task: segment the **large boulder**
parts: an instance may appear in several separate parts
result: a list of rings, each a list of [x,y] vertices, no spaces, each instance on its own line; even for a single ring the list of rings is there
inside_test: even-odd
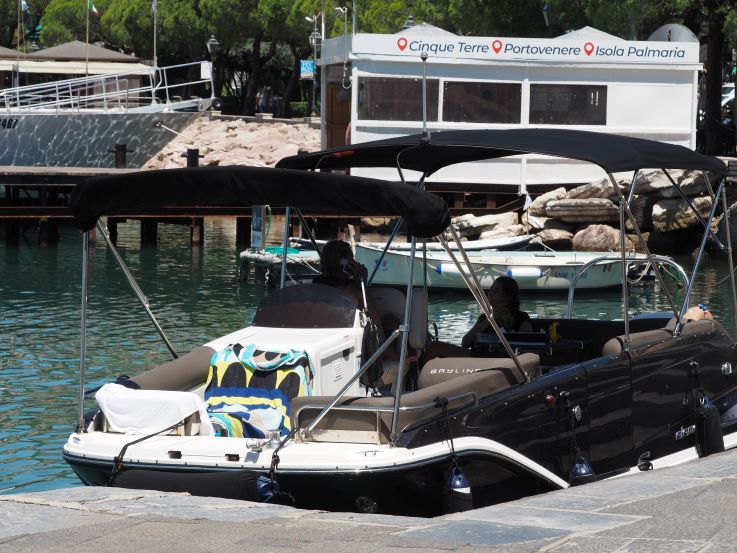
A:
[[[609,199],[618,197],[617,192],[609,179],[607,178],[582,185],[567,192],[565,197],[568,199],[578,199],[601,198]],[[620,185],[620,189],[624,195],[625,192],[626,194],[624,186]]]
[[[604,252],[613,251],[621,251],[620,231],[608,225],[592,224],[577,232],[573,237],[572,244],[574,250],[579,251],[600,251]],[[625,237],[625,241],[626,250],[630,251],[634,250],[634,245],[629,238]]]
[[[558,250],[569,250],[572,246],[573,233],[569,231],[560,229],[548,228],[537,233],[536,237],[545,245]]]
[[[546,212],[548,216],[553,217],[562,221],[571,223],[590,222],[614,222],[618,221],[618,208],[609,199],[599,198],[590,198],[588,199],[565,199],[549,201],[546,205]]]
[[[526,234],[526,228],[521,224],[509,225],[511,226],[501,227],[494,230],[490,230],[483,232],[479,235],[479,240],[483,240],[508,237],[519,236]]]
[[[552,200],[558,200],[564,198],[566,194],[566,188],[561,187],[545,193],[537,197],[530,205],[528,209],[528,214],[536,216],[547,216],[545,207],[548,202]]]
[[[701,226],[701,222],[691,208],[682,199],[664,199],[655,203],[652,210],[652,214],[653,230],[661,232],[689,228],[697,225]],[[694,197],[691,201],[698,213],[703,218],[708,218],[712,205],[711,197]]]
[[[490,214],[477,217],[473,216],[469,218],[467,217],[457,219],[453,224],[456,229],[459,236],[477,236],[485,232],[494,231],[501,228],[519,224],[519,218],[516,212],[508,212],[500,214]]]
[[[663,171],[659,170],[650,170],[641,172],[636,184],[635,190],[635,194],[654,195],[661,198],[676,198],[681,196]],[[668,173],[686,196],[695,196],[703,193],[707,190],[706,181],[701,171],[670,170]]]

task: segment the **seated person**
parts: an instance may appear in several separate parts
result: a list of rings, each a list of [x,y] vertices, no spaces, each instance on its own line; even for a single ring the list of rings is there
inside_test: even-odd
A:
[[[504,332],[533,332],[531,320],[527,313],[520,310],[519,291],[519,286],[513,278],[506,276],[499,276],[494,281],[487,294],[491,306],[494,319]],[[431,343],[422,355],[422,365],[434,357],[464,357],[472,355],[470,349],[473,345],[478,334],[493,332],[493,328],[483,313],[474,325],[462,338],[461,346],[439,341]]]
[[[353,252],[349,244],[343,240],[335,239],[327,242],[323,247],[320,253],[320,274],[313,278],[313,283],[335,287],[340,289],[355,299],[360,307],[365,310],[371,322],[366,329],[375,328],[375,332],[369,332],[364,339],[364,346],[368,348],[364,353],[364,359],[368,359],[368,355],[376,349],[384,340],[384,335],[378,310],[371,300],[367,298],[364,305],[364,295],[361,283],[367,281],[368,271],[366,267],[355,260]],[[377,370],[372,374],[381,373],[381,363],[377,363]],[[376,380],[373,375],[363,383]],[[373,342],[368,345],[367,340]]]

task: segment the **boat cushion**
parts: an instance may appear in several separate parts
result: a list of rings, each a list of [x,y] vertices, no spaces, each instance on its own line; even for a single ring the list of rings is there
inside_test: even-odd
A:
[[[125,433],[146,435],[161,432],[169,427],[182,421],[194,413],[199,413],[199,435],[213,435],[214,431],[207,414],[205,405],[197,394],[190,392],[134,389],[114,383],[107,383],[96,392],[95,397],[112,431]]]
[[[526,380],[511,358],[459,357],[448,357],[444,358],[435,358],[427,362],[422,368],[417,385],[421,389],[463,375],[484,371],[496,371],[503,374],[510,386],[522,383]],[[524,353],[517,356],[519,362],[522,369],[531,379],[539,375],[539,355],[532,353]]]
[[[210,417],[221,435],[236,437],[264,438],[267,432],[278,432],[281,436],[290,432],[291,401],[294,397],[311,395],[312,373],[306,352],[293,350],[281,351],[263,351],[253,344],[232,344],[212,356],[204,395]]]
[[[640,346],[652,344],[672,339],[672,331],[664,329],[657,329],[648,331],[630,333],[630,348],[636,348]],[[613,338],[606,342],[603,347],[602,355],[614,357],[618,355],[624,351],[625,335],[621,335]]]

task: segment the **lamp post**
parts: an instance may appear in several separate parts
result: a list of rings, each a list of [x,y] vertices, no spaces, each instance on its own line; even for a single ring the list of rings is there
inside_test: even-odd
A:
[[[206,45],[208,53],[210,57],[211,69],[211,97],[215,99],[215,75],[214,62],[217,55],[219,51],[220,44],[214,36],[215,35],[211,35],[209,39],[206,41]]]
[[[320,33],[317,29],[317,20],[320,14],[316,14],[311,17],[305,17],[305,19],[313,23],[313,30],[309,37],[309,41],[313,51],[313,75],[312,77],[313,81],[311,102],[310,111],[310,117],[315,117],[316,115],[315,109],[316,105],[316,87],[317,61],[317,48],[319,47],[322,37]]]

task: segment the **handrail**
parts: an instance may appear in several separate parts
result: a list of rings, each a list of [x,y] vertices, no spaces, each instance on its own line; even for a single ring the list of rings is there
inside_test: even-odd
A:
[[[174,89],[185,90],[189,87],[205,84],[212,84],[212,78],[203,78],[191,80],[169,78],[173,71],[199,66],[201,62],[195,62],[166,67],[137,69],[125,72],[68,79],[47,83],[28,85],[0,90],[0,104],[5,112],[29,112],[45,110],[96,110],[105,111],[115,108],[127,110],[134,104],[141,107],[157,103],[157,95],[163,95],[168,106],[180,103],[171,101]],[[136,98],[138,102],[131,102],[132,98]],[[181,102],[188,103],[188,99]]]
[[[582,265],[574,274],[569,285],[567,308],[566,318],[571,318],[576,283],[583,273],[584,273],[592,266],[605,261],[621,261],[620,255],[605,255],[593,259]],[[654,255],[650,258],[655,262],[671,266],[676,269],[688,287],[689,279],[684,269],[672,259],[668,257]],[[635,262],[648,262],[648,260],[634,257],[625,258],[628,264]]]

